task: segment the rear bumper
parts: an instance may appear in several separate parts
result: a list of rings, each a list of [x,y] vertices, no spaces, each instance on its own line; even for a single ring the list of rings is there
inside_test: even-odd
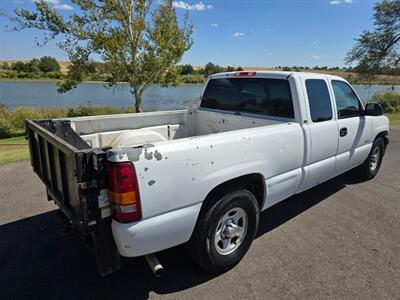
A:
[[[134,223],[123,224],[112,220],[112,230],[117,248],[121,256],[128,257],[133,257],[145,255],[163,250],[186,242],[189,240],[194,228],[202,204],[200,203],[194,205],[173,211],[157,216]]]

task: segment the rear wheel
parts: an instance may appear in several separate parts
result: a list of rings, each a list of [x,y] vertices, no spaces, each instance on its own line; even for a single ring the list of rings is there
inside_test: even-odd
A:
[[[216,197],[218,199],[211,199],[211,205],[201,213],[191,239],[188,245],[189,252],[193,258],[200,266],[206,270],[214,273],[218,273],[226,271],[238,264],[249,248],[255,236],[257,230],[259,215],[258,205],[255,196],[248,190],[228,191],[224,196]]]
[[[385,147],[383,138],[380,137],[375,140],[373,144],[370,152],[367,158],[363,164],[359,166],[357,170],[359,175],[363,178],[367,180],[374,178],[378,172],[380,168],[384,153],[384,147]]]

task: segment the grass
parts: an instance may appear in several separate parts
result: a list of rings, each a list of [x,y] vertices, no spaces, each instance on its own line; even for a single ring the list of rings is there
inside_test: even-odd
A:
[[[0,139],[0,165],[13,162],[24,161],[29,159],[29,152],[28,148],[27,143],[24,136],[19,137],[15,137],[6,139]]]
[[[392,114],[384,114],[389,118],[390,122],[390,125],[400,125],[400,113],[394,113]]]

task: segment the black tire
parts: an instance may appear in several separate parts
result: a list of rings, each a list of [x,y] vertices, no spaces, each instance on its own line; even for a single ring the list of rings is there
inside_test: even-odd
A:
[[[372,146],[371,150],[367,158],[362,165],[361,165],[357,168],[357,172],[360,177],[366,180],[370,180],[376,176],[380,168],[384,154],[385,146],[384,141],[382,137],[378,137],[374,142]]]
[[[222,273],[232,268],[239,263],[250,247],[256,235],[259,219],[259,208],[255,196],[248,190],[240,189],[242,190],[232,190],[228,191],[222,196],[216,196],[205,209],[201,212],[191,239],[187,245],[188,251],[197,264],[207,271],[214,273]],[[225,238],[231,240],[228,244],[236,248],[230,253],[221,254],[222,248],[214,239],[222,235],[217,235],[217,228],[219,228],[219,232],[228,232],[228,234],[235,234],[229,231],[235,224],[231,225],[232,223],[226,225],[229,220],[220,220],[233,213],[235,217],[247,214],[247,220],[243,217],[241,226],[239,218],[238,226],[245,227],[243,237]]]

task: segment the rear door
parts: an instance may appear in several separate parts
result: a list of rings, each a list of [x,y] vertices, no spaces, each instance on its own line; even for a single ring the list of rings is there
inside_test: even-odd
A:
[[[335,103],[337,114],[337,120],[339,135],[337,154],[336,171],[340,173],[352,168],[361,163],[365,160],[370,150],[371,143],[372,123],[370,118],[363,115],[363,108],[360,100],[352,88],[347,82],[339,80],[332,80],[331,82],[332,92],[334,96]]]
[[[338,128],[333,105],[329,88],[329,82],[324,78],[313,78],[312,75],[304,75],[303,86],[304,96],[306,100],[307,120],[303,120],[303,126],[308,142],[307,147],[308,147],[305,170],[306,177],[301,189],[305,189],[318,184],[334,176],[335,172],[336,157],[338,142]]]

